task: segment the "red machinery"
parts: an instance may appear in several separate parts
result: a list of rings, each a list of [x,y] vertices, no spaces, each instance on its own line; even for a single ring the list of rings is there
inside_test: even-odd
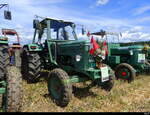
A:
[[[8,51],[10,58],[10,65],[15,65],[16,67],[20,67],[21,65],[21,59],[20,55],[21,57],[22,48],[20,44],[20,38],[17,32],[15,31],[17,30],[11,29],[2,29],[2,33],[4,36],[8,35],[15,36],[16,34],[17,38],[17,42],[13,43],[11,46],[9,45]]]
[[[17,32],[15,31],[17,30],[11,29],[2,29],[2,33],[4,36],[8,35],[12,35],[12,36],[16,35],[17,37],[17,42],[12,44],[12,46],[10,47],[20,49],[21,47],[20,42],[20,38]]]

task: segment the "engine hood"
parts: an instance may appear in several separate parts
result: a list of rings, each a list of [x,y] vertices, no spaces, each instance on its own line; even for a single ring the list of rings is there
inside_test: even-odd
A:
[[[139,50],[144,48],[144,46],[140,45],[134,45],[130,46],[127,46],[115,48],[112,49],[125,50]]]

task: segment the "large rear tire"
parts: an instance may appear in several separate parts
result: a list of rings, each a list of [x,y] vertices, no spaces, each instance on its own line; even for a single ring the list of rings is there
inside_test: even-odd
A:
[[[70,100],[71,100],[72,94],[72,85],[69,81],[69,77],[67,73],[61,69],[57,69],[59,68],[52,70],[49,75],[48,80],[48,90],[50,94],[51,97],[55,103],[59,106],[63,107],[67,106]]]
[[[126,63],[121,63],[123,64],[119,64],[116,68],[115,71],[115,75],[117,79],[126,80],[130,83],[131,82],[135,79],[136,73],[134,68],[130,65]]]
[[[37,82],[39,80],[41,72],[41,62],[39,54],[36,52],[29,52],[26,47],[24,50],[23,48],[22,59],[22,71],[21,69],[24,78],[29,82],[32,83]]]
[[[3,94],[3,98],[2,103],[4,104],[2,104],[4,111],[9,112],[19,112],[21,110],[22,102],[22,95],[23,97],[22,90],[22,78],[21,73],[19,69],[20,68],[18,68],[14,66],[8,66],[6,70],[6,81],[7,85],[6,86],[6,93]]]
[[[8,45],[6,44],[0,44],[0,80],[4,80],[4,77],[6,73],[6,68],[9,64],[9,58],[8,49]]]

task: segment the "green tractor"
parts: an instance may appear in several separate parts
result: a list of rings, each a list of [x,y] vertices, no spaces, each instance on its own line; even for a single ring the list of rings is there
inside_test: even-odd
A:
[[[37,19],[33,20],[33,24],[35,31],[33,41],[32,43],[23,46],[22,63],[22,74],[29,82],[33,82],[37,81],[40,76],[41,70],[49,70],[48,79],[48,90],[50,95],[54,101],[57,105],[63,107],[67,106],[71,98],[72,94],[72,87],[73,83],[77,83],[81,82],[90,81],[95,85],[101,86],[103,88],[109,91],[111,90],[114,84],[114,74],[111,68],[102,62],[102,57],[94,56],[89,53],[90,49],[90,40],[78,40],[75,30],[76,25],[72,22],[70,22],[48,18],[44,18],[41,22]],[[36,35],[37,37],[39,39],[36,39]],[[45,37],[45,41],[43,40]]]
[[[108,54],[105,60],[105,63],[109,65],[115,70],[115,75],[117,79],[126,80],[129,82],[133,81],[136,75],[146,72],[148,72],[150,69],[150,65],[146,58],[147,58],[148,49],[147,51],[145,47],[146,46],[140,45],[135,45],[121,46],[120,43],[115,43],[109,42],[108,44],[107,42],[108,53]],[[108,39],[107,35],[116,35],[116,33],[107,32],[102,30],[103,31],[92,33],[92,35],[100,36],[106,40],[107,41],[108,41]],[[111,37],[110,37],[111,39],[113,38]],[[105,35],[105,39],[104,37]]]
[[[18,67],[14,66],[10,66],[9,64],[10,60],[8,59],[10,59],[8,51],[9,47],[8,37],[4,36],[0,36],[0,97],[1,111],[6,112],[19,112],[21,110],[22,100],[22,78],[21,73]],[[11,20],[11,12],[5,10],[4,13],[5,19]],[[0,4],[0,9],[4,7],[4,6],[8,6],[8,4]]]
[[[132,46],[133,44],[140,45],[144,46],[144,48],[146,56],[146,60],[150,63],[150,44],[149,46],[150,42],[148,41],[144,41],[142,42],[135,42],[131,43],[133,42],[129,43],[121,43],[121,46]]]

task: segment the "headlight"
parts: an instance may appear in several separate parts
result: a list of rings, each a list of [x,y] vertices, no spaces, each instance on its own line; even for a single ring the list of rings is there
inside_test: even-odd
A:
[[[76,57],[75,57],[77,62],[79,62],[81,60],[81,56],[80,55],[76,55]]]
[[[133,51],[132,50],[129,51],[131,56],[132,54],[133,56]]]

